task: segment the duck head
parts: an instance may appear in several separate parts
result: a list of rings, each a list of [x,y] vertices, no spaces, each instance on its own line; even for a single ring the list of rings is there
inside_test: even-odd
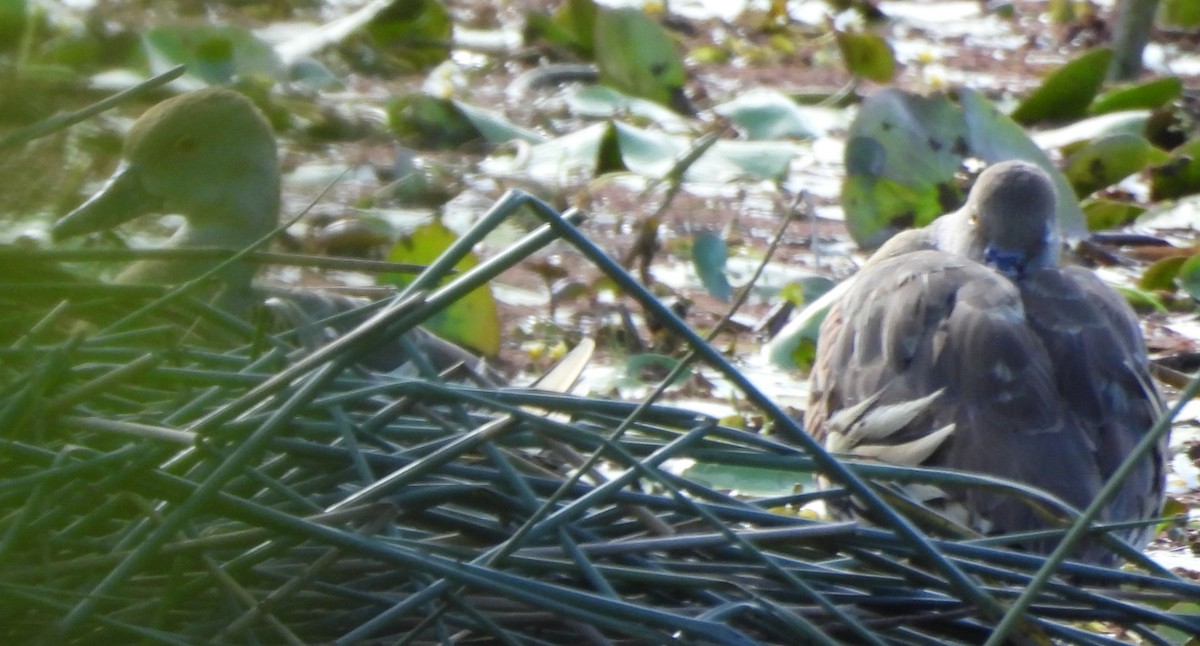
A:
[[[1053,181],[1042,169],[1031,163],[1015,160],[994,164],[982,172],[970,192],[966,203],[948,223],[956,232],[956,251],[989,266],[1012,279],[1017,279],[1038,268],[1057,265],[1060,246],[1056,223],[1057,203]]]
[[[248,99],[229,89],[209,88],[169,99],[148,110],[137,120],[127,138],[120,167],[97,194],[53,225],[52,234],[57,239],[108,229],[145,213],[181,214],[187,222],[170,240],[169,246],[241,249],[270,232],[276,226],[280,199],[280,176],[274,134],[261,113]],[[148,261],[136,263],[117,278],[122,282],[177,283],[194,277],[217,261]],[[248,289],[253,270],[248,265],[223,277],[233,291]]]

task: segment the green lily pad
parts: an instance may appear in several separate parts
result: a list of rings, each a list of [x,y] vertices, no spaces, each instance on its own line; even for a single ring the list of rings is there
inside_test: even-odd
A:
[[[614,130],[610,122],[598,123],[532,147],[527,155],[524,170],[531,177],[539,181],[554,185],[572,185],[594,177],[604,172],[623,170]]]
[[[1167,161],[1151,169],[1151,199],[1155,201],[1182,197],[1200,192],[1200,138],[1189,141],[1172,151]]]
[[[636,128],[620,122],[604,122],[531,147],[524,170],[535,179],[553,184],[567,184],[573,180],[588,179],[609,172],[630,172],[657,179],[665,178],[697,144],[697,139]],[[719,141],[706,151],[686,170],[685,181],[725,182],[741,179],[778,180],[785,176],[791,160],[799,150],[795,146],[784,142],[755,142]]]
[[[1151,290],[1174,291],[1176,284],[1176,278],[1180,276],[1181,268],[1189,258],[1184,256],[1174,256],[1155,261],[1144,270],[1137,284],[1138,288],[1145,290]]]
[[[418,70],[434,67],[449,57],[454,25],[442,2],[438,0],[407,0],[403,2],[392,2],[372,17],[365,30],[376,47],[395,63]]]
[[[1121,285],[1115,285],[1114,287],[1126,300],[1130,305],[1136,309],[1145,310],[1151,310],[1164,313],[1170,311],[1160,298],[1154,293],[1150,291],[1138,288]]]
[[[728,257],[727,247],[723,237],[712,231],[706,231],[695,236],[692,247],[692,261],[699,277],[706,290],[714,297],[727,302],[732,298],[733,290],[728,280],[726,269],[726,264]]]
[[[821,300],[814,300],[799,313],[765,348],[765,354],[773,364],[783,367],[797,369],[804,373],[811,371],[815,360],[820,328],[834,301],[828,299],[823,304]]]
[[[927,186],[950,178],[958,170],[967,151],[967,137],[966,124],[958,107],[943,94],[939,93],[926,97],[893,89],[885,89],[870,96],[863,103],[849,131],[849,138],[866,137],[882,145],[882,166],[873,161],[871,166],[878,168],[881,175],[911,187]],[[857,171],[867,171],[860,164],[854,163]]]
[[[27,0],[0,0],[0,44],[0,50],[6,50],[16,47],[29,19],[28,4]]]
[[[917,226],[923,226],[945,212],[936,191],[918,191],[887,178],[855,175],[845,178],[840,195],[847,226],[853,238],[864,248],[875,248],[899,231]]]
[[[567,92],[565,98],[568,109],[576,116],[591,118],[613,118],[625,115],[636,117],[655,123],[670,132],[690,132],[693,126],[678,113],[652,101],[625,94],[614,88],[604,85],[586,85]]]
[[[891,81],[895,74],[896,62],[891,46],[885,38],[872,32],[859,32],[836,30],[835,35],[844,65],[852,75],[868,79],[877,83],[886,83]]]
[[[973,90],[963,88],[958,93],[967,127],[970,152],[989,163],[993,163],[1013,159],[1020,159],[1037,164],[1052,177],[1059,195],[1057,217],[1060,233],[1067,240],[1080,240],[1087,232],[1085,219],[1077,201],[1068,197],[1074,196],[1074,190],[1063,174],[1059,172],[1042,149],[1030,139],[1022,127],[999,111],[991,102]]]
[[[1086,52],[1049,74],[1038,88],[1025,98],[1011,114],[1011,118],[1018,123],[1024,125],[1050,121],[1066,121],[1084,116],[1106,77],[1113,52],[1107,48],[1098,48]]]
[[[1200,300],[1200,255],[1193,255],[1185,260],[1179,268],[1176,281],[1180,288],[1182,289],[1194,299]]]
[[[789,302],[796,307],[800,307],[815,301],[832,289],[835,285],[833,280],[825,276],[814,275],[797,279],[789,282],[780,289],[778,296],[781,299]]]
[[[485,355],[493,356],[499,352],[501,341],[499,316],[495,300],[489,288],[484,284],[425,321],[424,326],[443,338],[475,350]],[[388,261],[429,265],[456,240],[457,236],[440,221],[434,221],[418,227],[404,237],[393,247],[388,256]],[[413,275],[396,273],[380,274],[379,281],[404,287],[414,279]],[[468,254],[454,268],[461,273],[471,269],[479,263],[474,254]]]
[[[688,138],[674,136],[654,131],[637,128],[620,122],[612,122],[613,131],[615,135],[623,166],[636,173],[653,178],[663,178],[674,169],[677,159],[684,155],[692,143]]]
[[[493,144],[497,144],[515,140],[520,140],[535,144],[546,141],[546,137],[534,131],[516,125],[499,114],[483,109],[461,101],[450,100],[458,110],[471,124],[482,138]]]
[[[1170,626],[1164,626],[1156,630],[1156,634],[1166,643],[1179,644],[1183,646],[1200,646],[1200,638],[1197,638],[1194,632]],[[1159,525],[1156,531],[1160,531],[1177,528],[1176,518],[1187,518],[1189,514],[1189,509],[1187,505],[1179,501],[1168,498],[1165,502],[1161,516],[1168,519]],[[1192,602],[1177,602],[1164,609],[1177,616],[1189,615],[1194,616],[1200,614],[1200,603]],[[1193,520],[1191,527],[1196,527]]]
[[[1189,29],[1200,26],[1200,4],[1192,0],[1163,0],[1158,9],[1158,22],[1162,25],[1183,29]]]
[[[1149,162],[1153,151],[1157,150],[1142,136],[1129,134],[1117,134],[1093,141],[1072,155],[1066,162],[1065,173],[1073,187],[1077,196],[1082,197],[1109,186],[1143,169]]]
[[[481,137],[480,133],[450,100],[417,93],[400,97],[389,102],[386,107],[390,129],[402,139],[417,147],[439,149],[453,149]]]
[[[1085,216],[1089,231],[1098,231],[1116,228],[1133,221],[1146,210],[1142,207],[1132,203],[1113,200],[1095,199],[1086,201],[1080,205]]]
[[[805,139],[815,137],[822,129],[811,125],[809,116],[805,109],[782,93],[772,90],[759,89],[744,93],[731,101],[713,108],[714,112],[727,118],[752,140],[767,140],[789,138]]]
[[[785,142],[757,142],[717,141],[687,168],[683,178],[687,181],[721,183],[747,179],[777,181],[782,180],[791,161],[798,149]],[[619,122],[613,122],[613,128],[622,166],[633,172],[657,179],[665,178],[676,169],[678,161],[690,155],[701,140],[636,128]]]
[[[688,180],[708,182],[725,182],[740,179],[762,180],[780,182],[786,177],[789,166],[800,150],[796,145],[779,141],[749,141],[719,140],[711,148],[689,171],[685,176]]]
[[[683,90],[686,79],[686,73],[675,43],[660,25],[637,8],[601,9],[596,17],[595,54],[601,82],[628,94],[648,99],[683,113],[689,112]]]
[[[389,8],[390,3],[370,2],[356,10],[319,25],[306,25],[296,24],[290,31],[294,34],[285,39],[276,46],[276,50],[285,65],[292,65],[304,59],[313,57],[329,46],[345,42],[369,24],[382,12]]]
[[[539,144],[546,139],[539,134],[515,125],[499,115],[459,101],[417,93],[401,97],[390,102],[386,107],[391,130],[402,138],[414,141],[416,145],[439,149],[453,149],[471,141],[482,139],[492,143],[502,143],[513,140],[521,140]]]
[[[273,48],[257,38],[248,30],[239,27],[217,26],[183,26],[173,25],[153,28],[143,35],[142,42],[152,72],[157,74],[181,64],[186,65],[189,76],[208,84],[227,84],[239,79],[244,80],[257,79],[272,82],[283,80],[286,76],[284,68]]]
[[[913,226],[922,226],[958,204],[962,197],[953,179],[967,151],[966,123],[958,107],[942,93],[925,97],[890,88],[871,94],[863,103],[851,127],[845,153],[846,178],[842,190],[842,203],[848,229],[853,239],[865,249],[877,246],[900,230]]]
[[[591,0],[567,0],[550,16],[539,10],[527,11],[523,39],[526,44],[532,44],[540,40],[561,47],[569,49],[587,59],[592,59],[594,55],[594,40],[598,11],[596,4]]]
[[[1168,76],[1150,80],[1143,83],[1114,88],[1097,96],[1088,109],[1088,113],[1093,115],[1138,109],[1152,110],[1162,107],[1181,96],[1183,87],[1182,82],[1178,77]]]

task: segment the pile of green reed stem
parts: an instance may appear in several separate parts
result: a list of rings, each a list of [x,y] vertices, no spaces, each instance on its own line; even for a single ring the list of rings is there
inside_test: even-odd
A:
[[[965,539],[935,540],[885,517],[877,527],[810,519],[793,511],[808,502],[847,493],[845,488],[760,499],[711,488],[663,467],[670,459],[795,471],[798,482],[830,469],[829,456],[764,435],[728,428],[695,411],[511,387],[484,387],[464,370],[441,376],[419,369],[384,375],[362,370],[357,360],[556,237],[563,238],[687,342],[698,359],[746,389],[746,399],[778,426],[787,420],[735,370],[572,228],[571,219],[533,201],[548,224],[528,240],[443,288],[411,291],[373,310],[354,330],[322,348],[303,352],[293,334],[225,316],[184,293],[73,281],[52,270],[25,264],[0,279],[0,643],[241,643],[774,644],[818,643],[977,644],[992,638],[1024,643],[1111,644],[1129,637],[1163,645],[1200,631],[1200,618],[1177,610],[1200,597],[1200,586],[1152,569],[1123,571],[1067,563],[998,634],[1007,612],[1026,590],[1046,559]],[[966,476],[863,464],[853,472],[870,478],[943,482]],[[496,207],[500,218],[530,198],[511,194]]]

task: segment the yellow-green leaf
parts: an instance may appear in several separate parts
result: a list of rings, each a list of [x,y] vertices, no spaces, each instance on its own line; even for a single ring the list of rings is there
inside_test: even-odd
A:
[[[1106,77],[1113,52],[1107,48],[1099,48],[1088,51],[1049,74],[1038,88],[1021,102],[1011,115],[1012,120],[1024,125],[1048,121],[1063,121],[1083,117]]]
[[[895,74],[895,58],[891,46],[883,37],[871,32],[851,32],[838,30],[836,34],[837,43],[844,63],[851,74],[879,83],[888,83]]]
[[[1179,268],[1178,274],[1176,280],[1180,287],[1194,299],[1200,299],[1200,255],[1195,255],[1186,259]]]
[[[639,9],[631,8],[615,9],[601,9],[597,17],[594,43],[596,60],[602,82],[628,94],[648,99],[682,112],[690,112],[683,90],[687,75],[675,43],[662,27]]]
[[[1182,197],[1200,192],[1200,137],[1187,142],[1172,151],[1169,159],[1164,163],[1151,169],[1151,199],[1155,201]]]
[[[494,355],[499,352],[501,341],[499,315],[493,295],[487,285],[482,285],[426,321],[424,327],[446,339],[471,348],[485,355]],[[417,228],[395,245],[387,257],[390,261],[428,265],[457,239],[456,235],[440,222],[435,221]],[[379,280],[403,287],[413,280],[413,276],[405,274],[382,274]],[[468,254],[455,267],[460,273],[476,266],[479,260],[472,254]]]
[[[1092,199],[1081,204],[1089,231],[1098,231],[1115,228],[1130,222],[1145,212],[1145,208],[1129,202],[1101,199]]]
[[[544,40],[555,45],[571,49],[585,58],[591,59],[594,55],[594,40],[595,26],[598,9],[593,0],[568,0],[559,6],[551,17],[538,10],[530,10],[526,16],[526,26],[523,36],[525,43],[531,44],[539,40]]]
[[[1159,8],[1158,19],[1160,24],[1181,29],[1191,29],[1200,25],[1200,4],[1194,0],[1164,0]]]
[[[395,62],[414,69],[431,68],[449,57],[453,28],[453,24],[442,2],[438,0],[407,0],[403,2],[394,2],[374,16],[365,29],[377,48],[388,55]]]
[[[1064,173],[1074,188],[1076,195],[1082,197],[1109,186],[1143,169],[1148,164],[1153,146],[1142,136],[1130,134],[1116,134],[1093,141],[1075,153],[1068,159]]]
[[[1093,115],[1130,110],[1146,109],[1153,110],[1163,106],[1179,97],[1182,92],[1182,82],[1178,77],[1168,76],[1150,80],[1143,83],[1115,88],[1098,95],[1089,108],[1088,113]]]
[[[1175,287],[1175,281],[1187,257],[1183,256],[1173,256],[1156,261],[1147,267],[1143,272],[1138,284],[1139,288],[1145,290],[1162,290],[1173,291]]]

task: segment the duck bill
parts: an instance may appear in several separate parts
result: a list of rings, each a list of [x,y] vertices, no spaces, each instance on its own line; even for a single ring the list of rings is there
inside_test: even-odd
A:
[[[984,251],[984,263],[991,267],[1011,280],[1016,280],[1023,277],[1027,259],[1023,252],[1003,250],[989,245]]]
[[[101,190],[77,208],[53,224],[51,232],[55,240],[113,228],[122,223],[138,216],[162,208],[162,200],[146,190],[136,169],[126,163],[122,164]]]

